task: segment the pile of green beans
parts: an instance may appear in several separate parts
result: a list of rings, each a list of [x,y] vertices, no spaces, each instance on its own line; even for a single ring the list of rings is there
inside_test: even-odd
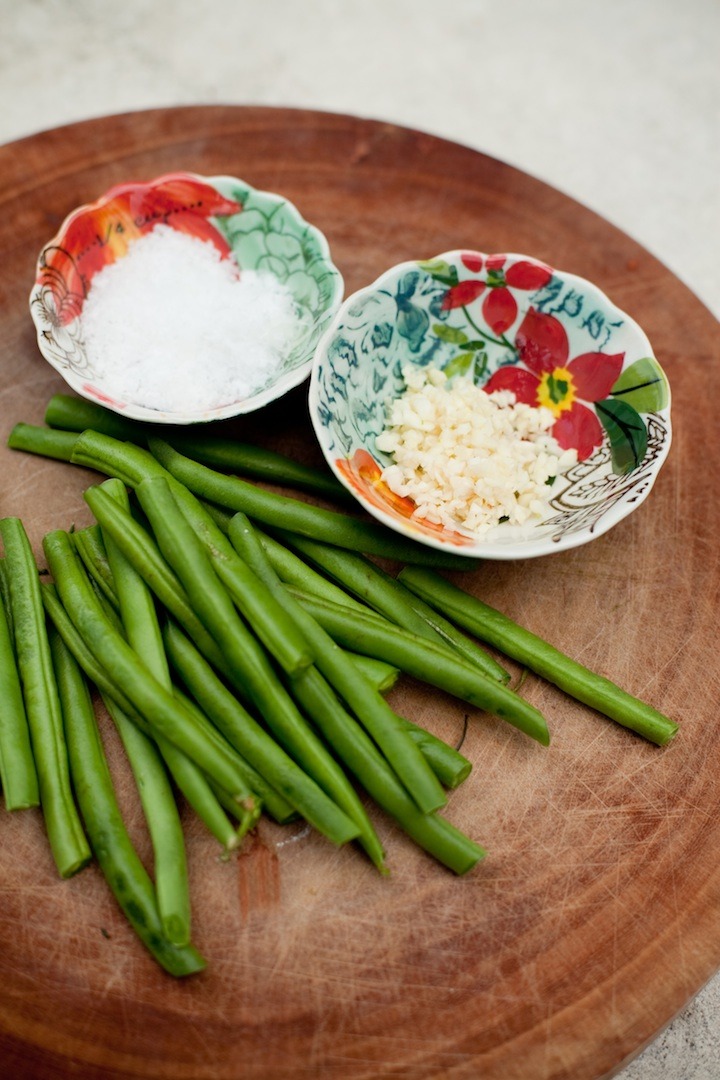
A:
[[[181,431],[128,422],[82,399],[57,394],[48,405],[45,427],[18,423],[8,439],[9,447],[94,469],[108,478],[84,492],[96,523],[78,531],[57,529],[43,537],[44,558],[52,580],[43,581],[22,523],[13,517],[0,521],[5,556],[0,558],[0,778],[8,811],[41,806],[51,849],[62,877],[76,872],[95,856],[122,910],[157,963],[176,977],[201,970],[205,962],[191,943],[191,904],[178,794],[228,855],[264,815],[281,825],[299,817],[336,846],[355,841],[381,873],[388,873],[384,847],[362,791],[420,847],[456,874],[468,873],[486,854],[443,815],[449,793],[469,777],[473,765],[460,751],[396,712],[383,695],[402,671],[506,722],[544,747],[551,735],[543,715],[508,686],[509,674],[478,642],[523,665],[647,739],[664,746],[678,730],[674,722],[593,673],[437,574],[437,569],[464,569],[469,563],[402,540],[374,523],[258,487],[252,479],[342,502],[345,494],[330,474],[231,440]],[[153,874],[145,872],[123,824],[103,748],[101,726],[114,724],[137,786],[153,851]],[[366,556],[381,556],[407,564],[395,578]],[[107,715],[96,717],[90,694],[94,687]]]

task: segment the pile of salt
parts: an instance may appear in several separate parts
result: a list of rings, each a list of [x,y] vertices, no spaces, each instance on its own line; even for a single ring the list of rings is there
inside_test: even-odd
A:
[[[193,414],[241,401],[263,387],[282,370],[284,360],[305,330],[289,289],[269,272],[244,270],[240,275],[234,261],[222,258],[213,244],[161,224],[131,245],[126,256],[101,270],[93,279],[82,312],[83,333],[88,362],[102,391],[116,400],[175,413]]]

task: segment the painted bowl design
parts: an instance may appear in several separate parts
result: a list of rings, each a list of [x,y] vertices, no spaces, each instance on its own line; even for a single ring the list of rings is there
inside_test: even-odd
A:
[[[36,278],[29,300],[41,353],[77,393],[134,419],[162,423],[186,423],[216,420],[258,409],[301,383],[309,374],[316,344],[340,304],[344,287],[341,275],[332,262],[328,242],[316,227],[304,220],[294,205],[279,195],[259,190],[242,180],[226,176],[205,177],[179,171],[147,182],[116,184],[94,203],[79,207],[66,218],[57,235],[43,249],[37,261]],[[151,231],[159,223],[213,244],[223,258],[233,259],[240,269],[269,271],[290,290],[302,329],[282,363],[282,370],[247,398],[191,415],[168,412],[137,402],[116,401],[106,393],[87,353],[83,335],[83,306],[94,276],[109,264],[124,257],[133,241]]]
[[[345,300],[317,348],[310,382],[310,412],[320,445],[333,471],[369,512],[390,527],[425,544],[474,557],[509,559],[539,556],[574,547],[601,535],[639,506],[647,496],[671,447],[670,387],[643,330],[592,283],[523,255],[452,251],[427,261],[403,263],[388,270],[376,282]],[[563,447],[577,450],[577,464],[553,482],[546,516],[523,526],[500,523],[478,537],[413,517],[415,503],[391,492],[381,475],[392,459],[377,450],[376,439],[386,426],[389,403],[404,390],[403,369],[409,364],[472,377],[475,384],[487,390],[512,389],[518,401],[549,407],[554,417],[551,433]]]

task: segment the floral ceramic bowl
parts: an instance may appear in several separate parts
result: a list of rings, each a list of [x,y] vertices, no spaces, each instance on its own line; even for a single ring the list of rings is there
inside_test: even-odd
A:
[[[451,251],[428,261],[401,263],[344,302],[316,349],[310,389],[311,417],[325,457],[337,476],[371,514],[390,527],[429,546],[475,557],[510,559],[540,556],[580,545],[604,533],[646,499],[670,448],[670,387],[642,329],[591,283],[522,255]],[[376,440],[387,426],[389,406],[405,389],[405,366],[441,369],[448,378],[463,376],[487,391],[512,390],[518,402],[547,407],[553,416],[550,431],[562,448],[577,450],[577,463],[555,479],[548,491],[545,514],[523,525],[500,522],[479,535],[418,518],[413,500],[392,492],[382,476],[392,459],[377,449]]]
[[[113,187],[94,203],[79,207],[65,220],[56,237],[45,246],[40,255],[29,303],[41,353],[77,393],[134,419],[162,423],[186,423],[216,420],[257,409],[301,383],[309,373],[316,344],[342,300],[343,279],[331,260],[329,246],[322,232],[304,220],[292,204],[278,195],[255,189],[244,181],[226,176],[205,177],[180,171],[143,183],[125,183]],[[210,242],[222,260],[231,260],[242,271],[268,272],[281,283],[297,316],[298,330],[273,373],[242,400],[222,401],[200,411],[167,409],[138,400],[119,400],[107,391],[86,346],[82,313],[94,278],[102,269],[124,258],[133,242],[161,224],[187,236]]]

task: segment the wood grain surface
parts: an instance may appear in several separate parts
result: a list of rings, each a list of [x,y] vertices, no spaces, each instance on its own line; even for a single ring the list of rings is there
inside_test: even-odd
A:
[[[489,848],[487,860],[465,879],[456,879],[418,851],[384,818],[375,816],[393,872],[382,880],[355,849],[336,850],[300,827],[263,826],[238,858],[222,863],[215,842],[188,820],[195,937],[210,966],[201,976],[177,983],[159,971],[125,925],[95,866],[68,882],[57,880],[38,813],[0,814],[0,1058],[3,1076],[18,1078],[225,1080],[424,1078],[511,1080],[582,1080],[610,1076],[664,1026],[720,964],[719,662],[717,645],[720,436],[717,419],[720,334],[716,321],[672,274],[632,240],[568,197],[493,159],[428,135],[368,120],[303,111],[201,106],[117,116],[43,133],[0,149],[0,347],[2,410],[0,514],[22,516],[38,554],[45,531],[90,521],[80,495],[93,474],[5,449],[6,434],[15,421],[41,422],[47,398],[64,386],[38,353],[27,305],[36,255],[69,211],[120,180],[147,179],[175,168],[234,175],[285,195],[326,232],[349,293],[401,259],[429,257],[455,247],[524,252],[593,280],[645,328],[672,383],[674,440],[669,459],[648,501],[608,534],[577,551],[522,563],[483,563],[462,578],[466,587],[681,722],[682,732],[667,750],[656,749],[529,676],[521,692],[546,713],[554,737],[549,749],[406,678],[391,694],[397,709],[453,739],[470,716],[463,749],[475,765],[471,777],[451,798],[447,816]],[[285,401],[241,422],[236,430],[309,461],[317,461],[302,388]],[[144,856],[149,849],[117,748],[107,743],[131,829]]]

